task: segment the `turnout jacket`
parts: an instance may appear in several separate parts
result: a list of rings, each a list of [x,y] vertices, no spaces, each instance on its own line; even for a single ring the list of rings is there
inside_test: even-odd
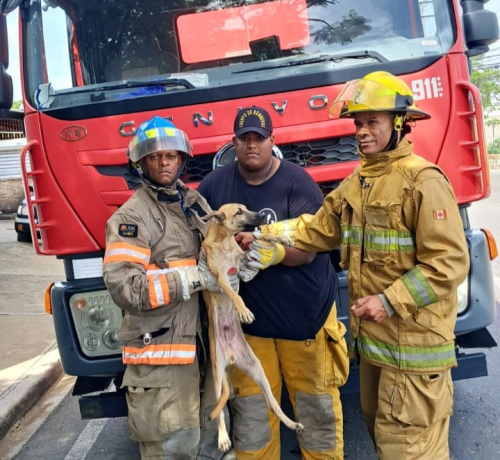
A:
[[[384,294],[396,312],[380,323],[359,319],[350,311],[350,351],[352,356],[356,346],[360,357],[377,366],[419,373],[444,370],[456,365],[454,346],[454,330],[457,312],[457,287],[467,276],[469,265],[469,258],[462,222],[452,188],[444,174],[437,166],[414,154],[411,142],[403,139],[396,150],[379,154],[372,158],[361,156],[361,165],[332,192],[326,197],[322,206],[315,215],[304,215],[299,218],[262,227],[262,232],[284,235],[292,238],[297,248],[307,251],[324,251],[341,246],[341,267],[348,270],[348,282],[351,307],[356,300],[366,296]]]
[[[188,266],[196,265],[201,243],[201,237],[206,225],[197,217],[209,211],[206,201],[195,191],[186,187],[182,182],[177,181],[177,191],[164,187],[159,193],[142,184],[132,197],[108,220],[106,227],[106,251],[104,259],[103,274],[105,283],[113,300],[125,313],[118,338],[127,342],[123,348],[123,364],[145,364],[149,365],[188,364],[194,361],[196,353],[196,339],[199,311],[198,293],[192,294],[189,300],[183,301],[178,270]]]

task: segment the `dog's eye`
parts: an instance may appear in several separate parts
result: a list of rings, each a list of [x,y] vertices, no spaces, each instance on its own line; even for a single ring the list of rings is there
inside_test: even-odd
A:
[[[235,214],[236,215],[241,215],[243,213],[241,209],[238,209]]]

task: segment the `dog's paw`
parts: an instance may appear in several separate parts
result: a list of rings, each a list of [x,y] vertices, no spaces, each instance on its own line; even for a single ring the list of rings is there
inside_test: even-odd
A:
[[[277,242],[285,246],[292,247],[294,246],[294,244],[293,240],[287,237],[281,236],[279,236]]]
[[[280,418],[287,428],[296,432],[301,432],[305,430],[305,428],[301,423],[295,422],[288,418],[289,417],[284,416],[284,418]]]
[[[305,428],[301,423],[294,423],[292,429],[293,430],[297,432],[302,432],[306,429]]]
[[[292,247],[294,246],[294,242],[293,240],[289,238],[284,236],[267,234],[262,234],[259,238],[259,240],[264,241],[270,243],[277,243],[281,244],[285,246]]]
[[[243,313],[239,313],[239,320],[241,323],[250,324],[254,321],[255,318],[252,312],[251,312],[247,307]]]
[[[227,432],[223,433],[219,432],[218,441],[218,447],[219,451],[224,452],[228,452],[231,447],[231,442],[230,440]]]

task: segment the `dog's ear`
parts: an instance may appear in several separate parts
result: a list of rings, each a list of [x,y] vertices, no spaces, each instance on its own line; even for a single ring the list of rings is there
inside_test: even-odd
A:
[[[202,220],[206,222],[213,221],[218,222],[216,223],[221,223],[226,219],[226,215],[223,212],[219,211],[213,211],[202,217]]]

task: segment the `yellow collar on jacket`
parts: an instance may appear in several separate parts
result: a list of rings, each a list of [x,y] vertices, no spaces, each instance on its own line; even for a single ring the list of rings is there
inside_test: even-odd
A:
[[[358,147],[358,150],[361,161],[361,168],[359,171],[360,176],[369,177],[375,177],[383,175],[390,170],[392,163],[403,157],[411,155],[413,151],[413,144],[404,137],[395,150],[384,152],[368,157],[363,154]]]

